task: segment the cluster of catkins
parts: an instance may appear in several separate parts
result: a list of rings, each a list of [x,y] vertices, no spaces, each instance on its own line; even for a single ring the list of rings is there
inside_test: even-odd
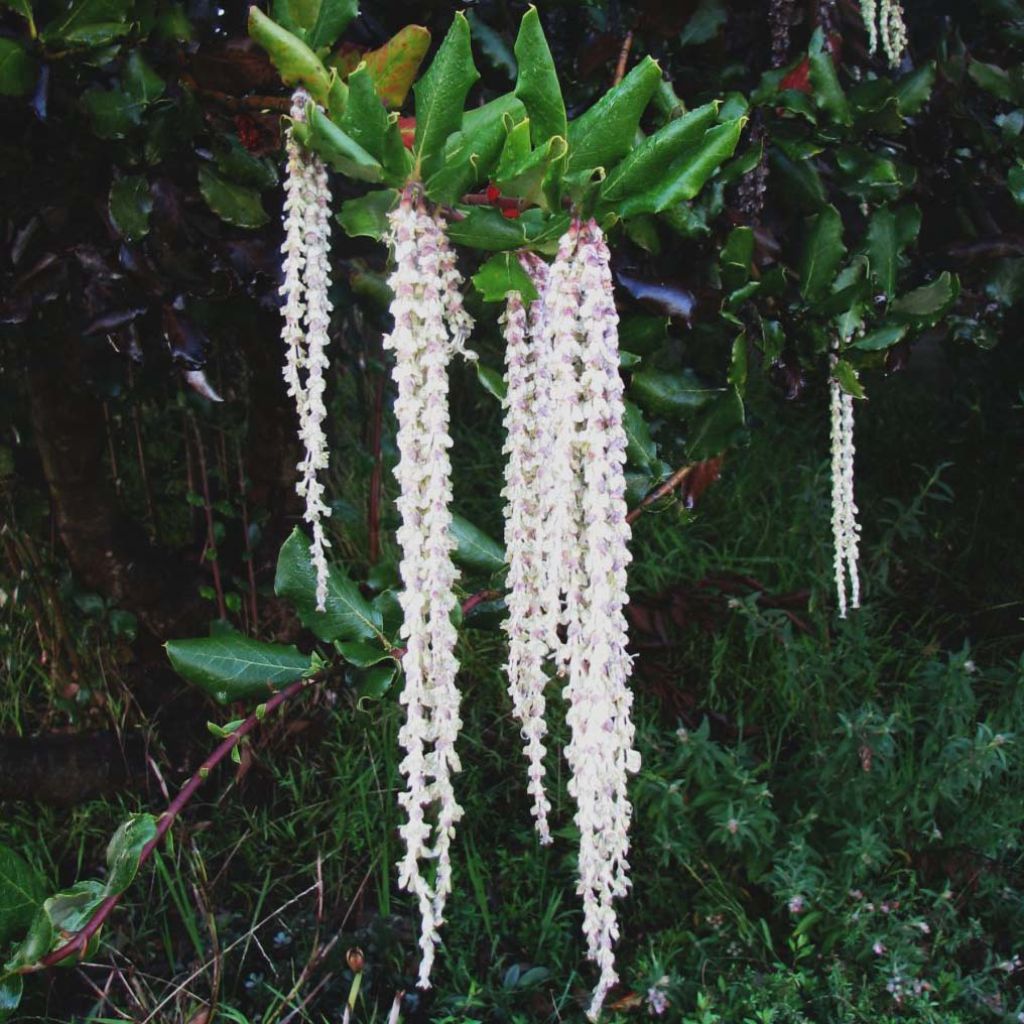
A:
[[[328,567],[325,550],[331,545],[324,532],[323,519],[331,514],[318,473],[328,467],[329,456],[323,424],[327,414],[324,399],[329,322],[332,306],[328,296],[330,285],[330,232],[331,198],[327,170],[319,156],[301,146],[290,127],[286,134],[287,167],[285,180],[283,264],[284,282],[281,288],[285,357],[284,374],[289,396],[294,398],[299,420],[299,436],[304,450],[296,490],[305,501],[304,519],[312,529],[311,559],[317,576],[316,592],[317,608],[323,612],[327,595]],[[291,114],[293,121],[304,122],[310,96],[300,88],[293,95]]]
[[[582,896],[588,955],[601,970],[588,1015],[595,1018],[616,978],[613,949],[619,931],[613,901],[627,892],[630,806],[627,779],[640,768],[631,720],[630,659],[626,649],[626,570],[630,559],[624,472],[627,442],[623,422],[623,386],[619,371],[618,331],[607,247],[596,221],[574,222],[562,239],[552,267],[528,253],[520,258],[539,296],[526,310],[521,294],[511,293],[503,320],[506,349],[506,544],[509,567],[508,678],[515,712],[522,726],[536,826],[542,842],[550,842],[544,784],[545,692],[550,664],[564,681],[570,740],[565,752],[572,776],[568,789],[576,804],[575,821],[580,833],[578,893]]]
[[[857,507],[854,494],[854,458],[855,454],[853,397],[843,390],[834,373],[838,358],[834,350],[830,357],[830,365],[833,371],[829,381],[830,391],[831,480],[832,522],[835,582],[840,617],[845,619],[848,605],[854,609],[860,607],[860,585],[858,565],[860,526],[857,520]]]
[[[868,34],[870,55],[876,53],[880,42],[891,67],[898,67],[908,42],[908,36],[900,0],[860,0],[861,13]]]
[[[507,344],[506,471],[510,692],[526,745],[533,810],[542,843],[551,841],[544,781],[545,695],[550,667],[564,679],[571,739],[566,751],[580,837],[579,873],[589,954],[601,970],[590,1012],[595,1017],[616,976],[612,949],[618,933],[613,901],[628,891],[628,775],[640,767],[634,748],[625,616],[629,529],[626,519],[624,468],[626,444],[617,333],[608,250],[596,222],[576,222],[564,236],[552,267],[530,253],[519,257],[539,296],[528,305],[518,292],[510,293],[502,322]],[[455,745],[460,725],[453,613],[456,570],[452,561],[448,364],[455,353],[463,354],[472,323],[462,304],[459,275],[441,215],[410,185],[389,217],[394,327],[384,346],[393,351],[400,460],[398,466],[403,624],[406,720],[401,729],[405,855],[400,864],[399,883],[418,899],[422,923],[419,985],[427,987],[451,881],[451,844],[461,812],[451,780],[460,767]]]

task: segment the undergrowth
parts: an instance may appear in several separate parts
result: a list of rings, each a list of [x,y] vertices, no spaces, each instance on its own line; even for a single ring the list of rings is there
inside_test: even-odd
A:
[[[947,394],[928,377],[878,387],[858,413],[858,496],[864,524],[865,608],[839,623],[831,606],[825,406],[821,389],[782,409],[768,395],[751,396],[751,445],[730,455],[717,482],[691,510],[658,504],[637,522],[631,578],[641,772],[635,783],[633,894],[622,906],[621,985],[610,1000],[606,1019],[700,1023],[1024,1021],[1022,828],[1024,770],[1017,733],[1024,709],[1018,598],[1006,581],[1021,579],[1021,551],[1006,525],[1015,513],[1020,409],[996,413],[971,399],[1007,368],[958,367],[968,383]],[[360,948],[366,961],[354,1021],[384,1021],[396,992],[404,989],[403,1020],[440,1022],[580,1020],[590,981],[580,942],[571,808],[558,760],[549,758],[556,844],[540,849],[531,830],[519,737],[504,693],[502,636],[492,628],[465,628],[460,645],[465,724],[459,794],[466,811],[457,842],[455,885],[434,992],[413,991],[414,910],[395,887],[398,698],[357,702],[344,679],[331,679],[245,751],[241,766],[212,778],[182,826],[133,888],[86,966],[52,973],[25,1001],[25,1021],[202,1021],[212,1000],[220,1020],[252,1024],[340,1021],[353,978],[349,950]],[[159,803],[181,774],[156,742],[149,755],[150,789],[61,811],[11,802],[0,823],[0,839],[23,850],[54,883],[97,871],[106,839],[126,812]],[[455,490],[471,519],[500,537],[494,406],[463,407]],[[21,732],[48,695],[26,615],[3,607],[3,732]]]

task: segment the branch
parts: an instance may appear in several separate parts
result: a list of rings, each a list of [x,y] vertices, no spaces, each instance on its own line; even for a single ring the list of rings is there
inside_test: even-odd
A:
[[[146,862],[192,797],[213,770],[261,720],[297,694],[313,680],[301,678],[280,691],[253,712],[227,737],[218,745],[180,790],[158,822],[155,835],[142,849],[139,859],[139,866]],[[29,973],[51,967],[79,952],[84,953],[89,943],[115,908],[125,893],[112,894],[101,903],[85,926],[77,932],[63,945],[34,964],[21,968],[18,973]]]
[[[667,480],[645,496],[639,505],[627,514],[626,521],[631,524],[651,505],[671,493],[678,487],[682,486],[698,464],[690,464],[675,471]]]

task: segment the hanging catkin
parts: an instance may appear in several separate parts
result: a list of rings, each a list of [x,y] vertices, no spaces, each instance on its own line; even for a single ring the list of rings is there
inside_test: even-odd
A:
[[[303,451],[296,491],[305,500],[304,518],[312,530],[311,560],[316,572],[316,599],[318,611],[325,608],[328,574],[326,551],[330,544],[326,537],[322,520],[331,514],[319,474],[329,466],[329,454],[323,424],[327,414],[324,402],[325,372],[329,366],[326,350],[332,305],[328,297],[330,285],[330,228],[331,198],[327,170],[319,156],[302,148],[290,127],[286,133],[287,168],[284,187],[286,195],[283,211],[286,238],[282,246],[284,281],[280,291],[284,298],[282,336],[285,349],[284,378],[296,405]],[[293,121],[304,122],[310,97],[303,89],[294,92],[291,113]]]
[[[461,304],[461,279],[445,237],[443,218],[427,208],[416,186],[409,186],[388,218],[394,270],[388,281],[394,294],[391,310],[395,327],[383,344],[394,353],[393,379],[398,391],[395,408],[399,462],[395,470],[400,492],[397,502],[401,523],[397,534],[402,553],[400,571],[403,587],[399,598],[404,614],[402,633],[406,646],[402,661],[405,682],[401,699],[407,713],[398,737],[405,754],[399,767],[408,784],[399,799],[408,819],[399,829],[407,850],[399,865],[399,885],[416,896],[421,918],[419,986],[427,988],[447,897],[451,889],[450,845],[462,810],[455,798],[451,776],[461,769],[455,745],[461,724],[456,676],[459,666],[454,653],[457,632],[451,621],[457,572],[452,560],[448,365],[453,354],[463,349],[473,322]],[[426,864],[433,864],[433,879],[424,872]]]

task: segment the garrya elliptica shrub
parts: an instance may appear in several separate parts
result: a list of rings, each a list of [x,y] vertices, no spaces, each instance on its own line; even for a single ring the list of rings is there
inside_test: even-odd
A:
[[[831,351],[833,527],[840,614],[858,603],[857,528],[853,495],[853,399],[864,397],[859,374],[878,367],[888,350],[936,326],[958,297],[958,279],[948,271],[901,290],[922,219],[890,135],[904,129],[928,101],[936,68],[925,64],[897,82],[875,77],[846,92],[822,27],[812,31],[806,54],[766,72],[756,91],[686,109],[651,58],[642,58],[582,114],[570,121],[537,10],[526,12],[516,41],[513,89],[466,107],[477,80],[468,22],[460,13],[415,88],[415,127],[404,132],[398,117],[426,44],[400,87],[383,75],[389,53],[345,71],[333,50],[356,5],[304,20],[285,2],[273,8],[281,24],[253,8],[249,32],[269,55],[295,100],[287,124],[283,328],[287,390],[295,401],[304,451],[298,487],[312,539],[297,530],[281,547],[274,586],[318,643],[312,651],[257,640],[217,627],[209,637],[167,643],[176,670],[222,702],[273,701],[334,665],[361,691],[381,696],[402,667],[406,718],[401,730],[405,851],[398,874],[421,913],[419,981],[428,984],[452,881],[452,836],[461,812],[453,777],[458,768],[457,607],[447,374],[453,355],[466,355],[470,329],[456,251],[482,303],[500,304],[505,347],[507,668],[513,711],[522,725],[529,795],[539,840],[552,840],[548,695],[559,684],[569,705],[567,758],[580,842],[578,869],[587,947],[600,972],[590,1009],[595,1016],[615,979],[616,901],[628,888],[629,777],[638,767],[631,723],[624,613],[629,536],[625,502],[655,501],[678,463],[710,460],[743,437],[749,352],[771,367],[799,346],[804,367]],[[397,397],[401,627],[393,625],[386,591],[372,597],[326,556],[326,348],[330,326],[330,219],[350,233],[390,245],[393,329],[386,339]],[[663,235],[700,239],[720,215],[723,191],[765,171],[768,150],[772,178],[798,204],[801,237],[791,266],[758,239],[756,208],[724,234],[711,273],[721,306],[701,313],[729,363],[716,386],[678,368],[656,317],[618,324],[605,235],[655,252]],[[70,929],[52,905],[0,977],[3,997]],[[907,42],[899,4],[865,1],[862,10],[872,40],[895,64]],[[112,882],[75,891],[76,921],[87,919],[132,880],[122,871]],[[115,863],[130,863],[159,836],[151,819],[126,832],[112,848]],[[222,169],[201,168],[205,200],[214,212],[224,204]],[[329,172],[343,175],[359,194],[332,207]],[[763,124],[737,153],[752,109]],[[135,177],[118,182],[118,202],[135,195]],[[981,74],[995,93],[1006,86]]]

